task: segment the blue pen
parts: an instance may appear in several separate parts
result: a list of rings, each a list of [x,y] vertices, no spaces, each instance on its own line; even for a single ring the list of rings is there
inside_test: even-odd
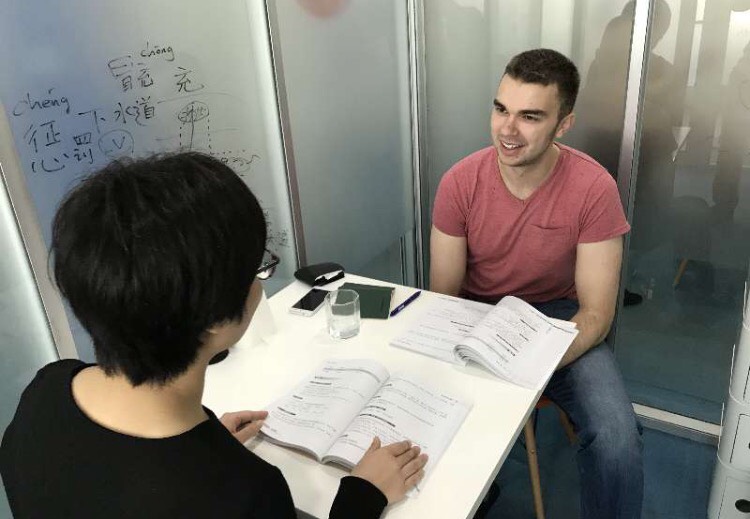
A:
[[[422,291],[417,291],[394,309],[390,313],[390,317],[393,317],[402,311],[406,307],[419,297]]]

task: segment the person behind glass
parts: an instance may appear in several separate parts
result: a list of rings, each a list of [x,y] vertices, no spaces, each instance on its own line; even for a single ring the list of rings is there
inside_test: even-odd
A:
[[[667,33],[671,20],[671,10],[666,0],[655,0],[648,49],[648,68],[644,90],[639,147],[639,161],[635,196],[634,229],[630,241],[630,278],[633,283],[636,270],[647,279],[654,274],[648,274],[649,264],[640,260],[644,254],[671,241],[673,232],[671,225],[673,209],[675,166],[673,154],[677,146],[672,129],[682,125],[681,96],[685,94],[673,64],[654,50]],[[625,107],[630,46],[635,14],[635,1],[630,0],[622,8],[621,13],[607,23],[577,102],[578,114],[585,118],[587,124],[579,126],[566,136],[573,146],[588,150],[616,179],[617,175]],[[625,288],[623,306],[639,304],[643,301],[643,295]]]
[[[434,291],[492,303],[509,294],[522,298],[549,316],[576,322],[579,333],[543,392],[569,415],[581,442],[577,458],[581,480],[581,517],[595,519],[640,517],[643,491],[642,448],[640,429],[610,349],[603,343],[615,314],[622,250],[622,235],[629,231],[614,179],[602,166],[585,154],[554,141],[568,131],[574,123],[573,109],[579,85],[578,70],[570,60],[554,50],[536,49],[520,53],[508,63],[493,102],[490,124],[493,145],[474,153],[455,164],[442,178],[435,197],[431,236],[430,288]]]
[[[263,292],[256,275],[264,253],[267,226],[260,205],[249,189],[229,168],[210,156],[190,152],[113,162],[78,185],[61,203],[53,222],[52,254],[56,284],[93,340],[97,364],[62,359],[41,369],[22,395],[16,414],[5,432],[0,449],[0,470],[14,517],[156,517],[296,518],[290,491],[280,471],[242,446],[260,430],[266,411],[229,412],[220,419],[200,404],[208,361],[235,343],[245,332]],[[400,500],[421,478],[427,457],[405,441],[382,447],[376,437],[360,462],[341,482],[329,517],[379,517],[387,503]]]

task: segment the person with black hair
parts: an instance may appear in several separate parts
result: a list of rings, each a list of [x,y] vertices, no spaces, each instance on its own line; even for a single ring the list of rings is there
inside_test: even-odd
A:
[[[258,278],[266,241],[266,224],[261,207],[247,186],[221,161],[200,153],[180,153],[133,160],[117,160],[83,181],[64,198],[53,221],[52,252],[56,284],[93,340],[97,365],[66,359],[43,367],[25,391],[0,446],[0,469],[12,512],[17,519],[36,517],[155,517],[296,518],[290,491],[280,471],[242,446],[260,430],[266,411],[242,411],[218,417],[200,404],[208,361],[234,344],[246,330],[263,292]],[[329,517],[379,517],[387,504],[398,500],[421,479],[427,456],[405,441],[382,447],[376,437],[360,462],[342,481]]]
[[[435,198],[431,237],[430,289],[494,304],[507,294],[526,300],[548,316],[576,322],[579,333],[543,392],[569,415],[580,441],[578,462],[581,479],[581,518],[640,518],[643,491],[642,446],[639,426],[612,353],[603,341],[609,331],[615,311],[623,246],[622,237],[629,229],[613,177],[591,157],[555,141],[571,128],[576,117],[573,112],[580,81],[576,66],[566,57],[551,49],[534,49],[515,56],[507,65],[494,98],[490,123],[493,145],[476,152],[455,164],[442,178]]]

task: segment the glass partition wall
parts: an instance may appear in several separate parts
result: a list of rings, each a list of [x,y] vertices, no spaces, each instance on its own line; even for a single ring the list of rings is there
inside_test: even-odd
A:
[[[621,308],[614,347],[634,401],[718,425],[729,379],[733,347],[741,319],[742,301],[750,251],[750,178],[747,173],[750,130],[750,3],[727,0],[655,0],[652,5],[650,39],[646,51],[641,130],[634,193],[626,286],[643,297],[642,303]]]
[[[280,100],[291,192],[297,215],[295,228],[301,264],[336,261],[349,272],[405,284],[415,284],[415,221],[407,3],[399,0],[378,1],[360,0],[325,2],[299,0],[287,2],[267,2]]]

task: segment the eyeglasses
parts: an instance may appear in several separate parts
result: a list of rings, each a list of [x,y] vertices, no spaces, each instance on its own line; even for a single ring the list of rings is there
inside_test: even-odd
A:
[[[263,280],[270,278],[274,273],[277,266],[280,262],[280,258],[275,254],[267,249],[264,252],[262,261],[259,267],[256,272],[256,278]]]

